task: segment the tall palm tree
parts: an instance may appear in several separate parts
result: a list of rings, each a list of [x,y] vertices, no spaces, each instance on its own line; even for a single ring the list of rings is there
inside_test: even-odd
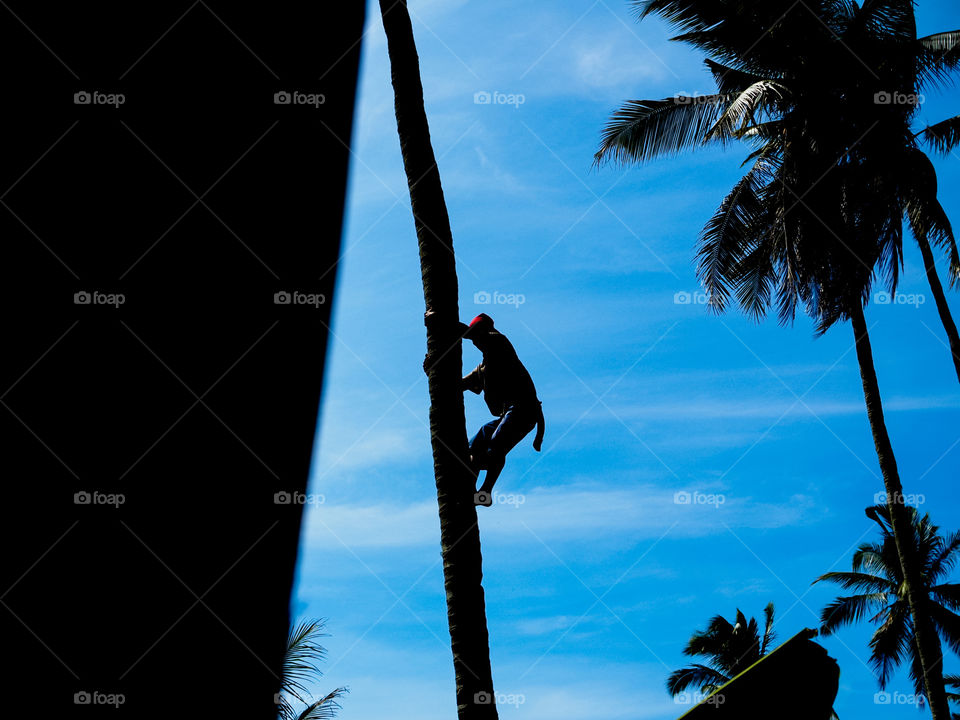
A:
[[[642,17],[656,12],[684,32],[677,38],[711,54],[706,63],[718,86],[715,95],[632,101],[615,113],[604,131],[596,160],[644,161],[710,143],[746,142],[753,148],[746,161],[751,166],[706,225],[699,240],[698,271],[715,311],[726,309],[732,293],[749,315],[760,319],[775,304],[782,322],[791,322],[802,304],[823,333],[838,321],[852,321],[865,402],[891,512],[892,528],[898,547],[908,547],[909,519],[904,511],[902,486],[885,421],[863,308],[877,274],[894,294],[902,258],[902,231],[905,212],[915,234],[953,248],[953,236],[929,178],[915,169],[924,165],[913,134],[906,140],[911,106],[898,100],[920,85],[942,79],[960,63],[956,32],[917,39],[910,0],[867,0],[862,7],[847,0],[817,0],[798,4],[787,0],[633,0]],[[947,720],[948,711],[933,630],[919,611],[919,569],[901,552],[907,596],[916,625],[918,649],[935,720]],[[920,134],[941,148],[956,145],[956,120]],[[877,104],[882,93],[890,93],[898,103]]]
[[[881,532],[881,541],[861,544],[852,557],[852,572],[828,572],[813,582],[828,581],[854,591],[854,595],[838,597],[821,611],[821,633],[833,634],[840,628],[866,618],[877,627],[870,641],[870,663],[876,672],[881,689],[885,689],[895,668],[907,661],[917,695],[922,695],[924,690],[922,669],[916,646],[914,628],[904,587],[903,575],[890,523],[889,507],[878,505],[866,509],[867,516],[876,522]],[[911,521],[911,544],[909,551],[922,569],[922,585],[919,589],[924,601],[925,612],[937,630],[937,654],[941,653],[941,641],[956,652],[960,651],[960,617],[955,611],[960,609],[960,584],[943,582],[960,557],[960,531],[943,536],[927,514],[921,515],[914,507],[907,510]]]
[[[706,657],[706,664],[695,663],[675,671],[670,675],[666,683],[668,692],[675,697],[690,687],[695,687],[704,694],[712,693],[735,676],[764,656],[770,648],[775,636],[773,630],[774,606],[772,602],[764,608],[764,627],[762,637],[755,617],[748,620],[738,608],[733,625],[720,615],[713,617],[705,630],[695,632],[682,652],[689,657]]]
[[[318,642],[319,638],[325,636],[323,621],[304,621],[290,628],[281,673],[281,688],[277,696],[278,720],[327,720],[334,717],[341,706],[337,701],[347,690],[343,687],[335,689],[318,700],[313,700],[307,684],[322,676],[317,664],[326,658],[326,650]],[[294,699],[304,706],[298,710],[293,704]]]
[[[430,426],[441,533],[441,547],[459,718],[496,718],[482,578],[482,559],[476,511],[473,501],[476,479],[469,465],[461,380],[462,368],[457,278],[452,235],[424,107],[423,91],[412,27],[405,0],[379,0],[387,38],[399,136],[417,234],[426,312],[428,358],[434,358],[427,368],[430,402]]]

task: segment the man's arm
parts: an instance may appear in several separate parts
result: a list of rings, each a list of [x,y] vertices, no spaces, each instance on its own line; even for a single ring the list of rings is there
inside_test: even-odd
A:
[[[479,365],[473,371],[466,376],[462,378],[461,387],[462,390],[469,390],[476,394],[481,394],[483,387],[483,383]]]

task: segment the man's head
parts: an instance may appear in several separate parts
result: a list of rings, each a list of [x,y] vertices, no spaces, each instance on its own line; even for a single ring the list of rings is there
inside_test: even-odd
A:
[[[481,313],[471,320],[470,324],[465,326],[464,337],[471,340],[475,346],[482,349],[487,334],[494,330],[494,324],[492,318],[485,314]]]

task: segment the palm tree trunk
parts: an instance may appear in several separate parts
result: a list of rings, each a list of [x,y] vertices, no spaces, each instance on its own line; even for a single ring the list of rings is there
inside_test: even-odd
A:
[[[903,492],[895,457],[885,423],[870,341],[862,307],[856,302],[851,318],[856,340],[856,348],[866,405],[876,450],[883,478],[891,520],[891,525],[903,574],[908,602],[914,625],[915,640],[924,674],[924,686],[934,720],[951,720],[942,673],[942,658],[937,637],[930,616],[922,610],[927,602],[923,596],[920,570],[910,552],[910,522],[903,500]]]
[[[475,477],[470,469],[461,383],[462,363],[459,328],[458,286],[451,230],[425,113],[418,57],[405,0],[379,0],[387,39],[400,143],[417,233],[425,304],[435,319],[427,327],[427,354],[437,359],[428,372],[431,440],[439,511],[444,578],[456,683],[456,694],[459,720],[478,718],[496,719],[482,579],[482,559],[476,510],[473,501]]]
[[[920,248],[925,268],[926,275],[943,325],[949,341],[949,346],[957,375],[960,381],[960,336],[946,300],[942,285],[937,274],[934,258],[929,243],[925,237],[919,236],[917,241]]]

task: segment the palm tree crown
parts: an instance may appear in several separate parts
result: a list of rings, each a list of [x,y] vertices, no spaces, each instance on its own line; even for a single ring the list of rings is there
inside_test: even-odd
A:
[[[960,115],[916,133],[910,129],[919,107],[915,100],[923,89],[944,82],[960,64],[960,30],[917,39],[912,4],[909,0],[858,3],[841,0],[819,0],[799,4],[784,0],[633,0],[641,17],[658,13],[683,32],[673,39],[691,44],[712,56],[706,62],[718,89],[709,96],[630,101],[614,114],[604,131],[596,160],[643,161],[702,145],[740,140],[750,144],[749,168],[705,227],[699,241],[698,272],[715,310],[725,309],[733,294],[750,316],[759,317],[774,303],[782,321],[791,321],[799,303],[818,321],[821,331],[850,314],[851,306],[867,301],[877,271],[892,294],[896,289],[902,256],[902,229],[905,216],[916,238],[942,247],[949,256],[951,281],[960,277],[960,262],[951,226],[936,197],[936,177],[929,159],[917,148],[920,140],[939,152],[950,152],[960,140]]]
[[[765,655],[774,639],[773,625],[774,607],[771,602],[764,610],[765,621],[762,637],[755,617],[748,621],[738,608],[733,625],[720,615],[713,617],[705,630],[696,632],[690,639],[683,651],[685,655],[694,657],[701,656],[707,658],[707,664],[692,664],[673,672],[667,680],[667,689],[673,695],[678,695],[693,685],[704,693],[711,693]]]
[[[909,662],[910,675],[918,695],[923,695],[923,678],[914,638],[913,623],[908,606],[901,567],[891,529],[888,506],[878,505],[867,509],[866,513],[881,529],[881,542],[861,544],[852,558],[852,572],[831,572],[823,575],[814,582],[830,581],[858,594],[839,597],[824,608],[821,617],[823,634],[834,634],[840,627],[857,622],[866,617],[877,627],[870,641],[870,663],[876,672],[881,689],[885,688],[894,670],[905,661]],[[930,617],[940,639],[955,652],[960,652],[960,617],[954,612],[960,609],[960,584],[942,582],[952,569],[960,554],[960,531],[942,536],[927,514],[922,515],[911,506],[908,510],[913,531],[910,552],[921,569],[921,596],[925,599],[924,610]]]

